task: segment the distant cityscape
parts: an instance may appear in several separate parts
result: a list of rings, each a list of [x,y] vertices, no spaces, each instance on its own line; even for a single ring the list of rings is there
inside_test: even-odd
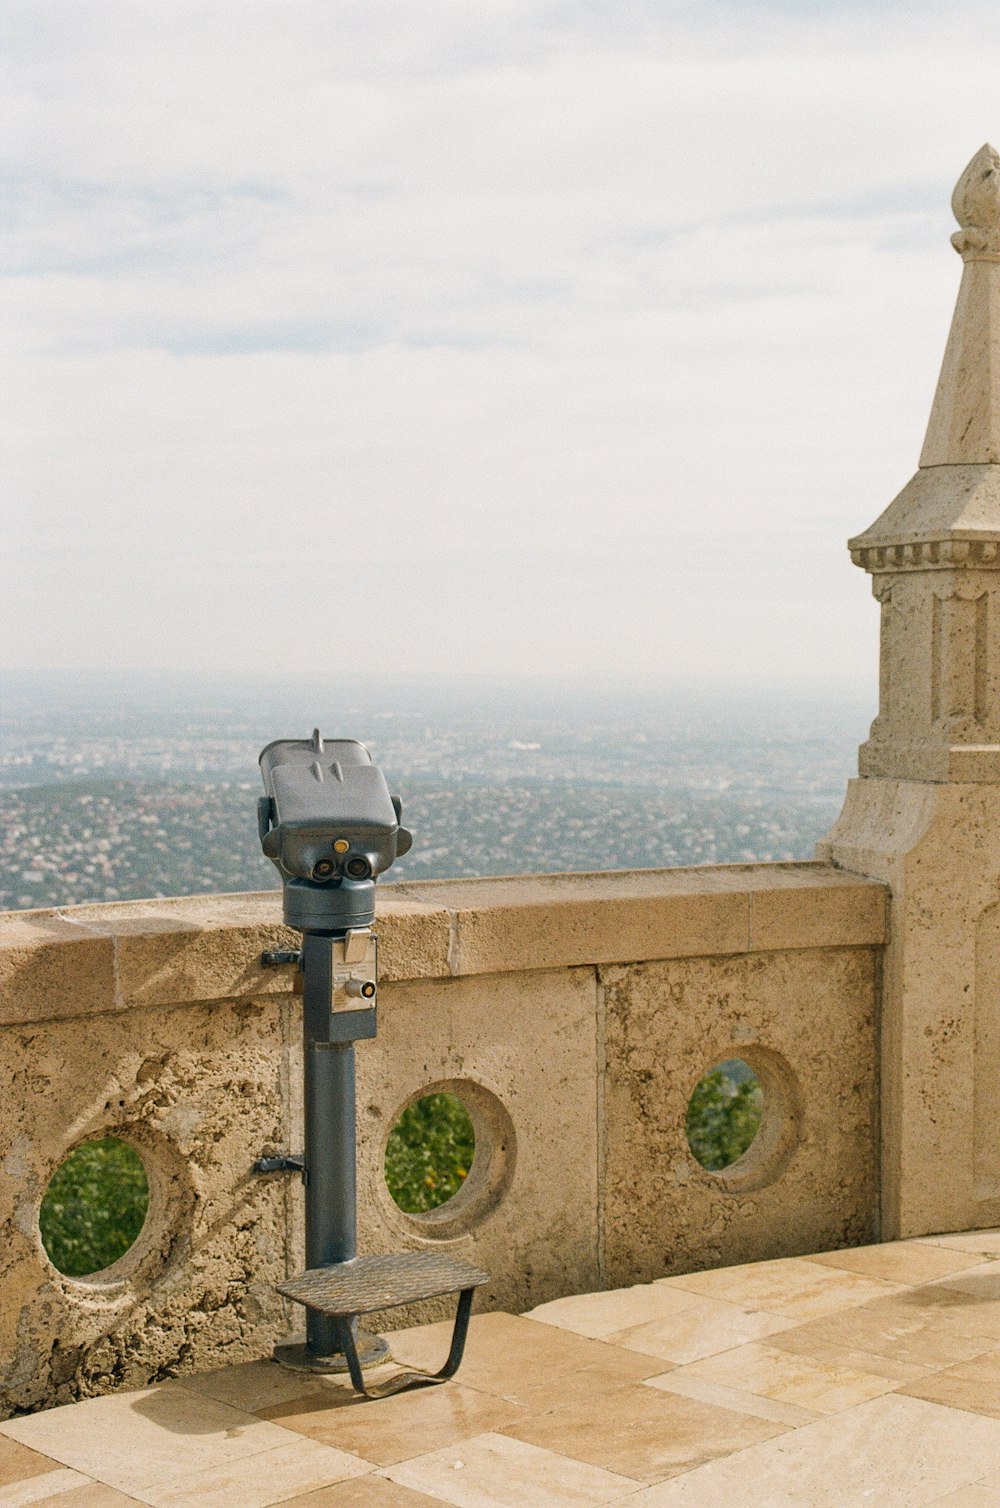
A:
[[[855,708],[706,706],[675,698],[561,696],[434,691],[420,708],[419,688],[409,687],[346,706],[322,725],[329,736],[362,736],[404,800],[405,820],[415,833],[414,848],[391,870],[393,880],[804,859],[838,812],[865,724]],[[291,694],[262,710],[259,699],[247,697],[252,713],[213,701],[133,695],[125,705],[104,689],[62,700],[29,684],[4,697],[0,770],[4,819],[0,832],[0,907],[17,909],[276,887],[278,876],[260,852],[256,829],[257,753],[271,737],[307,736],[311,729]],[[321,711],[330,691],[298,698]]]

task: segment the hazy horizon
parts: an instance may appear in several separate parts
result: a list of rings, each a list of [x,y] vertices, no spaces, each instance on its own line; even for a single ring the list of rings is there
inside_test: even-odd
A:
[[[755,680],[734,674],[731,680],[672,679],[663,675],[594,675],[434,672],[416,674],[336,671],[273,675],[263,673],[171,670],[41,669],[10,668],[0,672],[0,732],[11,714],[22,715],[31,703],[48,716],[55,710],[46,698],[83,713],[116,709],[123,715],[150,716],[159,706],[174,713],[186,705],[215,713],[228,706],[251,714],[259,704],[279,715],[337,715],[341,702],[378,712],[386,703],[408,707],[426,703],[430,710],[498,704],[534,712],[564,705],[578,708],[590,698],[603,715],[615,707],[679,708],[717,715],[720,720],[763,719],[783,710],[808,715],[811,711],[870,721],[877,710],[877,685],[869,679]]]

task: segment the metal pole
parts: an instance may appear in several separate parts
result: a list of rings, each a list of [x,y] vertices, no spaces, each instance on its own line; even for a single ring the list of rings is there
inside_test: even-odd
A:
[[[354,1042],[335,1043],[328,1041],[334,935],[306,933],[303,939],[303,1018],[305,1087],[305,1201],[306,1267],[310,1269],[356,1258],[356,1116],[355,1053]],[[341,1351],[337,1322],[318,1311],[307,1308],[307,1341],[309,1350],[324,1357]]]
[[[354,1260],[356,1254],[355,1045],[305,1042],[305,1145],[306,1265],[308,1269]],[[335,1321],[310,1308],[307,1312],[307,1335],[309,1348],[322,1356],[341,1350]]]

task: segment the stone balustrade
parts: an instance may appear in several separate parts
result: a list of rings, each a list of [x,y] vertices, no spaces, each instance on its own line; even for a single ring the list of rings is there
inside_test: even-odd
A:
[[[557,1297],[708,1267],[865,1242],[879,1233],[878,981],[886,915],[886,887],[819,862],[382,886],[379,899],[381,974],[378,1039],[358,1046],[359,1246],[369,1252],[445,1243],[492,1273],[479,1307],[520,1311]],[[270,893],[92,906],[0,918],[0,1083],[0,1406],[5,1413],[262,1355],[302,1317],[284,1310],[273,1284],[301,1266],[301,1188],[295,1174],[254,1175],[256,1157],[301,1148],[301,1043],[294,970],[262,968],[261,950],[299,944],[280,922],[280,896]],[[52,1172],[75,1145],[108,1134],[132,1143],[146,1166],[151,1204],[141,1236],[116,1266],[88,1279],[66,1279],[49,1264],[39,1237],[39,1206]],[[458,1196],[434,1213],[407,1216],[392,1202],[382,1173],[386,1140],[403,1107],[425,1093],[443,1088],[466,1101],[477,1133],[476,1161]],[[740,1056],[764,1086],[764,1119],[752,1148],[726,1172],[709,1173],[692,1157],[683,1128],[690,1094],[707,1069]],[[438,1316],[439,1307],[386,1315],[387,1325]]]

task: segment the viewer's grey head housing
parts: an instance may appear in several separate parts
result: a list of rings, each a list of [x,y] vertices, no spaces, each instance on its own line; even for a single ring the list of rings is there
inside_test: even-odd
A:
[[[376,878],[412,846],[412,835],[400,825],[401,801],[390,795],[386,780],[365,746],[354,740],[324,740],[317,729],[310,740],[276,740],[265,747],[259,758],[266,794],[258,803],[258,822],[263,852],[278,868],[284,886],[284,917],[287,924],[303,931],[339,931],[371,925],[374,919]]]

